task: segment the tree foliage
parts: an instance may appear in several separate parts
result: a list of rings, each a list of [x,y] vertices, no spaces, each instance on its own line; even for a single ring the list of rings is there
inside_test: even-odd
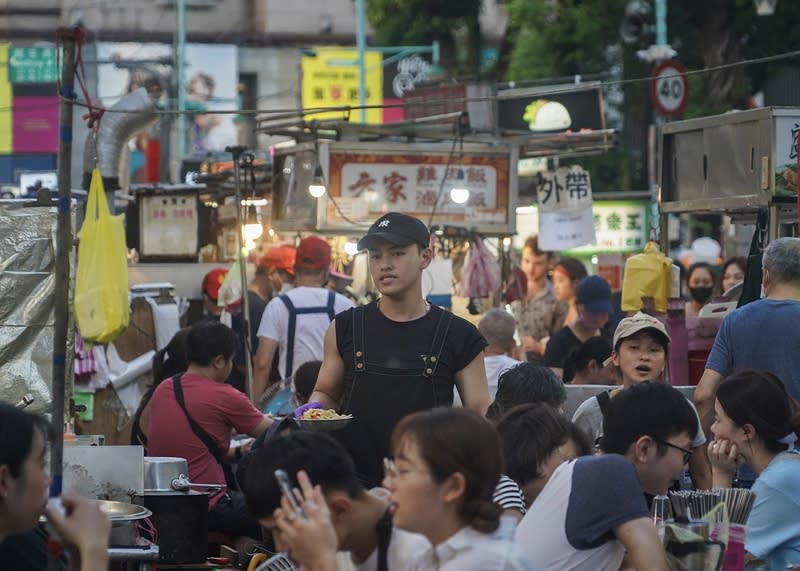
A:
[[[458,72],[458,67],[467,68],[475,66],[479,60],[480,48],[480,35],[479,18],[481,7],[481,0],[366,0],[368,19],[374,31],[377,44],[382,46],[405,45],[427,45],[435,40],[440,42],[442,53],[443,64],[451,70]],[[456,45],[464,42],[462,54],[457,53]]]
[[[612,126],[623,129],[620,148],[603,158],[595,157],[580,161],[586,166],[592,163],[603,165],[603,176],[592,176],[599,189],[619,190],[632,180],[634,187],[647,188],[645,144],[647,125],[653,121],[653,110],[649,98],[647,79],[652,72],[653,65],[637,60],[635,51],[655,42],[651,34],[635,45],[623,45],[619,31],[628,0],[512,0],[508,7],[513,24],[510,53],[507,59],[507,78],[516,81],[607,72],[608,80],[643,78],[642,82],[625,83],[623,87],[622,124]],[[795,0],[778,0],[775,15],[766,17],[757,17],[752,0],[668,0],[668,41],[678,52],[677,58],[690,70],[714,68],[742,61],[790,51],[800,44],[800,3]],[[761,89],[776,72],[798,63],[797,58],[764,64],[729,67],[690,77],[690,100],[683,118],[703,116],[747,107],[750,95]],[[647,0],[653,8],[655,0]],[[610,168],[616,162],[618,169]]]

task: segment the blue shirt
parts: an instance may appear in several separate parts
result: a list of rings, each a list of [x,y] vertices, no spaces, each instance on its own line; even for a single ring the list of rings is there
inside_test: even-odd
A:
[[[800,328],[796,327],[800,319],[800,301],[788,300],[773,300],[766,298],[748,304],[730,313],[723,320],[705,367],[725,376],[739,370],[750,368],[766,369],[777,375],[786,386],[789,393],[796,399],[800,399]]]
[[[756,496],[753,508],[747,522],[747,533],[746,550],[761,558],[767,559],[769,571],[783,571],[788,564],[800,564],[800,485],[800,451],[796,450],[777,455],[759,476],[752,489]]]

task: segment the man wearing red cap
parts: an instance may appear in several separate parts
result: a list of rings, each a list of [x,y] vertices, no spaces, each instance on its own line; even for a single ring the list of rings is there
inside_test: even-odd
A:
[[[281,245],[270,248],[258,259],[254,277],[250,283],[247,290],[249,309],[250,355],[254,357],[258,347],[258,330],[266,305],[274,296],[293,288],[294,275],[295,247],[290,245]],[[234,369],[231,376],[231,384],[244,392],[246,374],[245,349],[248,345],[245,335],[244,317],[242,312],[235,312],[231,317],[231,326],[240,338],[240,346],[236,353],[234,360]],[[279,378],[276,362],[271,367],[271,379]]]
[[[347,298],[326,288],[329,267],[331,260],[331,248],[325,240],[316,236],[309,236],[302,239],[297,248],[293,267],[296,287],[270,301],[265,310],[258,329],[259,341],[254,360],[253,397],[256,403],[267,387],[269,373],[275,350],[279,350],[279,372],[282,379],[294,374],[298,367],[307,361],[322,360],[324,336],[329,324],[337,314],[353,306]]]
[[[280,245],[267,250],[259,260],[256,272],[256,281],[259,285],[265,281],[264,287],[259,287],[259,293],[266,294],[269,287],[269,295],[261,295],[267,302],[274,296],[285,293],[294,287],[295,276],[294,267],[296,256],[296,247],[289,245]],[[264,279],[258,281],[262,275]]]
[[[218,306],[218,299],[220,288],[228,273],[228,269],[224,268],[216,268],[209,271],[204,277],[201,286],[206,317],[213,320],[218,321],[224,308]]]

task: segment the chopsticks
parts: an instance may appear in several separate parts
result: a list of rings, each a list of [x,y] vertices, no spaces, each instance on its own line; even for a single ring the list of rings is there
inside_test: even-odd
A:
[[[676,522],[685,519],[701,518],[717,505],[720,501],[724,501],[727,507],[728,516],[731,523],[744,525],[747,521],[755,499],[755,493],[750,490],[735,488],[718,488],[711,490],[681,491],[669,492],[669,496]]]

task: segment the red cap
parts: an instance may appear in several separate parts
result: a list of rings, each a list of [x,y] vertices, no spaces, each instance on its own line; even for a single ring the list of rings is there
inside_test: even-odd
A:
[[[258,265],[267,268],[284,270],[294,277],[294,269],[296,254],[296,250],[293,246],[287,245],[283,245],[269,248],[259,260]]]
[[[299,269],[318,270],[327,269],[331,262],[331,248],[327,241],[317,236],[309,236],[302,239],[296,251],[295,264],[295,268]]]
[[[202,292],[214,301],[217,301],[220,288],[224,280],[228,273],[228,269],[222,268],[215,268],[207,273],[204,277],[202,283]]]

